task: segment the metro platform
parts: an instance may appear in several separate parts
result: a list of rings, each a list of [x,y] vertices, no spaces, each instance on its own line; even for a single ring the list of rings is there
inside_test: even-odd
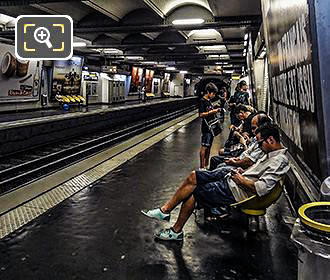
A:
[[[180,243],[155,241],[153,235],[155,231],[167,225],[148,219],[141,214],[139,210],[159,206],[170,197],[184,178],[194,169],[198,168],[198,161],[200,142],[200,121],[195,117],[175,128],[170,127],[163,131],[167,133],[137,153],[131,152],[132,157],[113,169],[106,170],[107,174],[91,184],[87,184],[79,191],[43,214],[7,236],[0,241],[0,279],[16,279],[156,279],[297,279],[297,250],[290,240],[291,224],[283,222],[292,218],[283,195],[280,200],[268,210],[261,222],[261,230],[255,234],[247,231],[246,218],[243,214],[236,212],[227,220],[219,224],[205,223],[199,212],[195,220],[192,215],[184,229],[185,239]],[[214,140],[212,155],[216,152],[226,138],[227,130]],[[31,211],[39,208],[38,203],[28,207]],[[77,179],[70,184],[73,188],[82,180]],[[172,220],[178,215],[179,208],[175,209]]]

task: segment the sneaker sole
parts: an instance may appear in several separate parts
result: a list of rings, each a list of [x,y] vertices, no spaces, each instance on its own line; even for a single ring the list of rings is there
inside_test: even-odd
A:
[[[170,216],[166,217],[163,219],[161,219],[154,217],[149,216],[147,213],[142,210],[140,212],[145,216],[151,219],[157,220],[158,221],[162,221],[169,222],[170,220]]]

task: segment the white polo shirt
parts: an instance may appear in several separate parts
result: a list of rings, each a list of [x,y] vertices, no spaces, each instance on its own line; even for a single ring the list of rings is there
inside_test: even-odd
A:
[[[289,161],[286,155],[287,149],[283,148],[266,154],[260,159],[252,166],[245,171],[242,175],[254,181],[255,181],[255,187],[258,195],[263,196],[270,192],[280,180],[290,169]],[[236,201],[240,201],[245,199],[250,196],[245,190],[240,187],[228,176],[227,181],[230,188]]]

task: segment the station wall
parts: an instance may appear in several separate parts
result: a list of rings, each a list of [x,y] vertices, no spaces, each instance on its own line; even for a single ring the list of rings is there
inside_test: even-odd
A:
[[[289,1],[275,0],[262,0],[263,21],[269,60],[269,80],[271,95],[271,106],[270,110],[275,121],[280,125],[285,143],[288,147],[291,154],[309,177],[317,181],[322,180],[329,174],[324,152],[324,136],[325,130],[320,112],[322,111],[322,104],[316,93],[315,87],[318,75],[317,66],[319,61],[313,57],[312,52],[317,46],[316,42],[312,37],[312,24],[310,6],[307,0],[293,0]]]

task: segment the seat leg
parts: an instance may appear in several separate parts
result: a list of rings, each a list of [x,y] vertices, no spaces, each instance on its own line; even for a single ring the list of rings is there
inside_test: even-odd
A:
[[[252,232],[257,232],[259,229],[259,218],[260,217],[256,216],[249,215],[248,218],[248,230]]]

